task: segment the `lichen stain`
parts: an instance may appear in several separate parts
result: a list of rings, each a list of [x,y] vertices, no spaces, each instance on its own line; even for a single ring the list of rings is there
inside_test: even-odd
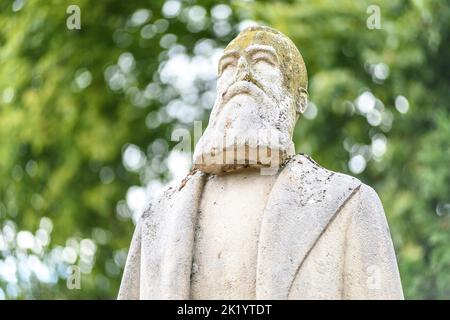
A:
[[[254,44],[267,45],[271,46],[276,50],[280,66],[281,71],[283,75],[285,83],[289,90],[294,96],[296,101],[300,98],[301,88],[307,90],[308,83],[307,72],[303,57],[293,42],[286,36],[277,30],[267,27],[250,27],[245,29],[233,40],[229,44],[224,50],[235,50],[239,51],[241,55],[244,55],[244,50],[249,46]]]

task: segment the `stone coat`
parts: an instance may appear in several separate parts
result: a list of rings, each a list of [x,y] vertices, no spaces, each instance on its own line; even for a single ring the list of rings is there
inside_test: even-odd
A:
[[[256,273],[256,299],[404,299],[395,255],[382,204],[374,190],[353,177],[324,169],[305,155],[295,155],[280,171],[270,194],[265,208],[259,237]],[[206,174],[195,170],[175,189],[169,189],[152,201],[138,222],[131,244],[119,293],[118,299],[190,299],[190,280],[194,243],[195,223]]]

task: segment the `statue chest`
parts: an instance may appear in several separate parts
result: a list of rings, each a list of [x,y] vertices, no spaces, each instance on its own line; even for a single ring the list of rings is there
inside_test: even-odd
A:
[[[191,283],[191,298],[196,299],[250,299],[255,298],[255,290],[256,268],[259,232],[265,206],[276,176],[261,176],[258,171],[235,173],[223,176],[212,176],[206,183],[199,208],[200,210],[196,226]]]

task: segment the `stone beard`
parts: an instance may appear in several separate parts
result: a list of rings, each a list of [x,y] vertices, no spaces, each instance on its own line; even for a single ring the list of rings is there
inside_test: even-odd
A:
[[[322,168],[308,156],[294,154],[293,131],[299,116],[307,107],[307,77],[305,64],[299,51],[288,38],[276,30],[265,27],[251,27],[241,32],[225,49],[218,66],[217,96],[208,125],[194,152],[194,168],[178,187],[169,189],[152,200],[138,222],[131,244],[119,293],[119,299],[404,299],[394,250],[383,208],[379,198],[374,190],[353,177]]]
[[[298,114],[304,111],[307,102],[306,89],[306,69],[302,58],[295,46],[289,39],[278,33],[268,32],[249,32],[243,34],[229,44],[219,62],[218,71],[217,95],[208,126],[196,147],[194,154],[195,167],[205,172],[220,174],[242,168],[276,167],[285,159],[295,152],[292,136]],[[289,65],[290,61],[294,62],[295,68]]]

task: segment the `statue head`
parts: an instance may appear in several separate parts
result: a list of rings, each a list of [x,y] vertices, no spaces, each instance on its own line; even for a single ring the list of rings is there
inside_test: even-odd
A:
[[[206,172],[221,173],[247,167],[275,167],[287,157],[295,153],[292,137],[294,128],[299,115],[305,111],[307,103],[307,72],[302,56],[292,41],[285,35],[269,27],[256,26],[245,29],[226,47],[218,65],[217,97],[206,130],[196,146],[194,154],[194,167]]]

